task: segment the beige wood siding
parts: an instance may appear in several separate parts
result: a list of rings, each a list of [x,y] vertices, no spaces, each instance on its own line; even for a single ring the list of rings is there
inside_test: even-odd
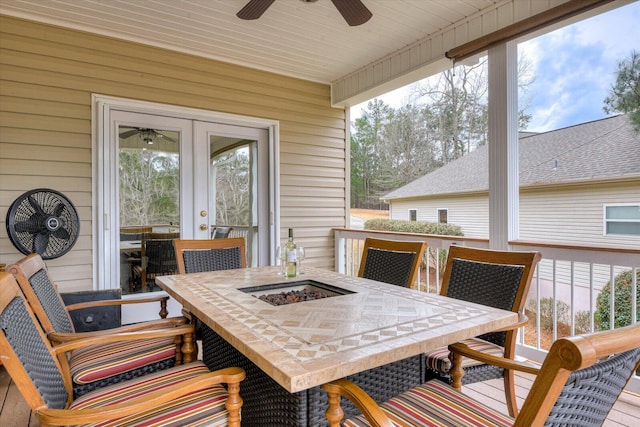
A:
[[[409,209],[417,209],[417,220],[422,221],[438,222],[437,209],[447,209],[448,223],[460,226],[463,232],[465,237],[479,237],[486,238],[488,234],[488,196],[476,195],[472,196],[433,199],[420,199],[392,201],[390,207],[390,218],[408,220],[408,213]]]
[[[289,227],[296,229],[296,240],[308,248],[306,264],[326,268],[333,268],[333,244],[331,228],[346,225],[345,156],[346,110],[330,107],[330,90],[328,86],[156,48],[0,15],[0,216],[5,218],[10,203],[25,191],[42,187],[53,188],[66,194],[78,208],[81,220],[81,236],[73,250],[65,256],[48,262],[54,278],[61,284],[64,291],[90,289],[92,281],[92,233],[91,94],[99,94],[276,120],[280,121],[281,225],[284,231]],[[0,262],[11,263],[23,256],[10,244],[4,226],[0,231]]]

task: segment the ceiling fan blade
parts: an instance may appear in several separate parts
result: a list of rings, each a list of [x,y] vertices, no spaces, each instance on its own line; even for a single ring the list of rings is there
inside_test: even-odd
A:
[[[275,0],[251,0],[235,15],[239,18],[245,20],[254,20],[260,18],[265,11],[273,4]]]
[[[125,132],[120,133],[120,138],[125,139],[129,138],[139,133],[140,130],[136,128]]]
[[[331,0],[334,5],[338,10],[350,27],[351,26],[357,26],[365,23],[372,17],[372,13],[368,9],[362,2],[361,0]]]
[[[50,233],[47,232],[43,233],[38,233],[35,237],[33,244],[34,252],[35,252],[41,255],[45,252],[48,246],[49,240],[49,234]]]

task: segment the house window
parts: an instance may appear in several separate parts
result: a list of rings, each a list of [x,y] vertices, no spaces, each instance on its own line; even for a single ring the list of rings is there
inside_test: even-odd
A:
[[[410,209],[409,212],[409,220],[412,221],[417,221],[417,210],[415,209]]]
[[[640,204],[627,204],[623,205],[605,205],[605,235],[629,235],[640,236]]]
[[[444,223],[444,224],[448,223],[448,209],[438,209],[438,222],[440,223]]]

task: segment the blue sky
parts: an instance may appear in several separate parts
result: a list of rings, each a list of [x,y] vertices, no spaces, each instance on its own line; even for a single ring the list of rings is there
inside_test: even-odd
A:
[[[603,110],[604,100],[614,82],[619,61],[629,56],[632,50],[640,51],[640,2],[637,1],[601,15],[590,18],[522,43],[518,47],[519,51],[525,54],[534,67],[535,81],[530,88],[530,100],[527,112],[533,116],[527,130],[540,132],[561,128],[607,117]],[[408,86],[381,97],[383,101],[396,108],[407,102]],[[352,107],[352,118],[359,117],[361,109],[367,107],[365,103]]]
[[[544,131],[573,125],[606,117],[603,108],[603,102],[615,80],[618,63],[621,59],[628,57],[632,50],[640,51],[640,1],[563,28],[523,43],[518,47],[534,64],[536,78],[532,92],[533,97],[528,112],[534,116],[528,130],[537,131]]]

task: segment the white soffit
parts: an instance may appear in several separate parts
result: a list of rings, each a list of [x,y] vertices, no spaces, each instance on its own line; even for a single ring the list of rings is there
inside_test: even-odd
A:
[[[443,53],[456,46],[564,3],[568,0],[362,0],[374,17],[362,26],[348,27],[330,0],[324,0],[308,3],[297,0],[276,0],[259,20],[245,21],[234,16],[249,0],[0,0],[0,13],[159,47],[325,84],[331,84],[332,104],[338,107],[350,106],[436,73],[450,65]],[[630,0],[618,0],[613,4],[627,4]]]

